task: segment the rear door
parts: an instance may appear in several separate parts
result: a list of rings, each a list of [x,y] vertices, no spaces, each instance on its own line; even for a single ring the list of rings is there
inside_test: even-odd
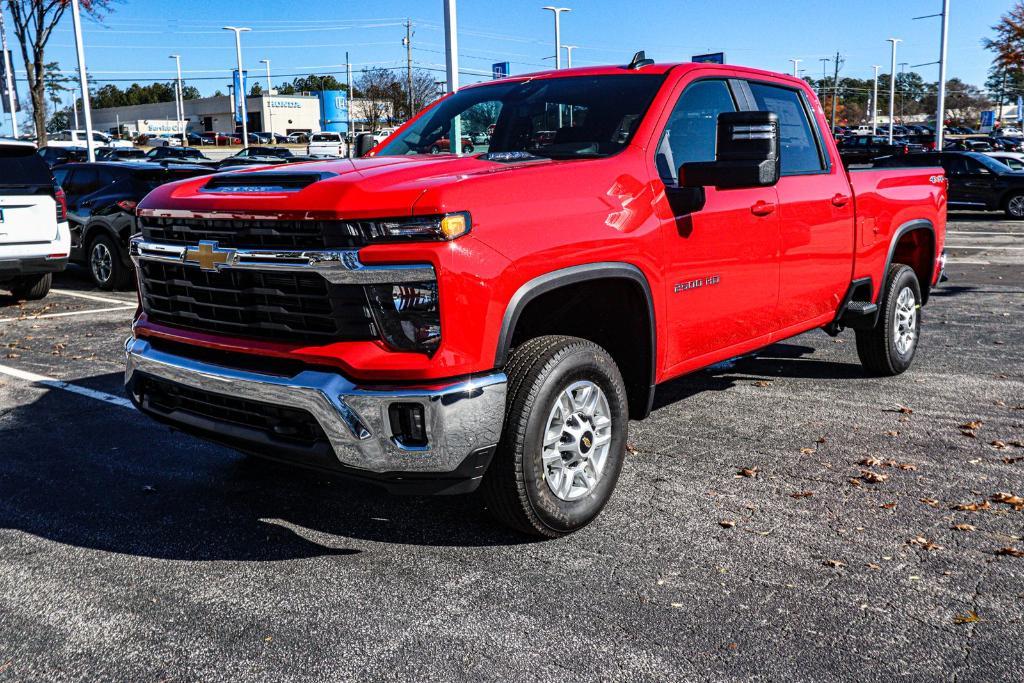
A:
[[[979,163],[963,154],[943,153],[941,157],[941,164],[948,180],[949,204],[962,207],[984,209],[988,204],[988,199],[992,192],[992,186],[996,179],[995,175]]]
[[[787,329],[835,312],[849,287],[853,263],[854,207],[852,192],[842,164],[833,164],[827,154],[820,128],[807,99],[801,90],[780,84],[747,80],[755,110],[773,112],[778,115],[781,135],[781,177],[775,189],[779,198],[781,273],[776,321],[777,329]],[[864,140],[870,149],[871,137],[866,136],[857,140]]]
[[[32,147],[27,145],[0,145],[0,245],[43,243],[54,241],[56,233],[56,203],[54,197],[54,182],[48,166]]]

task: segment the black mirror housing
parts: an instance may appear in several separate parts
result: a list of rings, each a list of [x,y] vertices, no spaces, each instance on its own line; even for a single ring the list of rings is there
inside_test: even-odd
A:
[[[355,157],[365,157],[376,145],[372,133],[361,133],[356,138]]]
[[[780,136],[778,117],[774,112],[747,111],[743,112],[726,112],[719,114],[717,124],[716,160],[712,162],[688,162],[679,167],[679,187],[700,187],[713,186],[720,189],[773,186],[777,183],[781,173]]]

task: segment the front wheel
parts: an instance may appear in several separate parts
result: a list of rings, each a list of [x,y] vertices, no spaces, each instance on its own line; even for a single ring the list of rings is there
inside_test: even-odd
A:
[[[482,483],[482,494],[491,513],[504,523],[527,534],[551,538],[571,533],[589,524],[609,501],[624,462],[628,419],[628,407],[624,383],[615,362],[606,351],[594,343],[574,337],[546,336],[528,340],[514,351],[505,367],[508,378],[507,405],[502,437],[492,463]]]
[[[101,289],[108,290],[114,290],[123,288],[129,280],[130,271],[123,263],[119,247],[109,235],[101,234],[91,242],[89,250],[89,264],[90,274],[94,283]]]
[[[1024,218],[1024,193],[1016,193],[1007,198],[1005,206],[1005,211],[1008,217],[1019,220]]]
[[[890,376],[900,374],[909,368],[913,361],[920,338],[921,324],[920,310],[922,298],[919,282],[913,269],[905,264],[892,264],[889,269],[882,294],[878,321],[872,329],[856,330],[856,344],[859,358],[867,371],[873,375]]]

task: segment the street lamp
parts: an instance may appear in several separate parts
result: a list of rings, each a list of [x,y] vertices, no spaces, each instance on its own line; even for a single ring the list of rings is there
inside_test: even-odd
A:
[[[560,14],[563,12],[571,12],[570,8],[546,6],[541,9],[552,11],[554,16],[555,36],[555,70],[561,69],[561,48],[560,25]]]
[[[872,108],[871,116],[872,128],[872,135],[877,135],[877,117],[878,105],[877,101],[878,97],[878,76],[881,65],[873,65],[874,74],[873,83]]]
[[[802,59],[788,59],[793,65],[793,77],[799,77],[799,65]]]
[[[572,68],[572,51],[578,48],[578,46],[572,45],[563,45],[562,47],[566,50],[567,62],[567,68]]]
[[[177,74],[176,93],[176,102],[177,122],[183,147],[187,146],[186,140],[184,120],[184,110],[183,93],[181,73],[180,56],[176,54],[168,56],[176,61]]]
[[[248,145],[247,117],[246,94],[244,90],[244,75],[242,63],[242,56],[240,42],[240,33],[251,31],[251,28],[245,27],[239,27],[227,26],[222,28],[233,32],[235,36],[236,51],[238,74],[238,82],[239,86],[236,90],[236,102],[241,106],[242,148],[245,149]]]
[[[888,138],[888,144],[892,145],[894,136],[895,92],[896,70],[896,46],[898,42],[903,42],[899,38],[891,38],[886,40],[891,43],[891,54],[890,87],[889,117]]]
[[[89,162],[95,162],[95,146],[93,138],[90,101],[81,26],[79,0],[72,0],[72,8],[73,26],[83,103],[83,111],[86,134],[87,156]]]
[[[267,122],[267,130],[271,136],[271,142],[275,142],[272,120],[272,109],[271,102],[269,99],[272,93],[271,75],[269,59],[263,59],[259,62],[266,65],[267,86],[266,105],[268,121]]]

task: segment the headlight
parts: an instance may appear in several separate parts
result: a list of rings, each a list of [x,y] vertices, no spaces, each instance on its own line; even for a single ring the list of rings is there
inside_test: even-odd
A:
[[[398,284],[377,285],[366,287],[376,323],[381,337],[385,342],[396,349],[431,354],[438,348],[441,336],[437,283],[432,281]]]
[[[362,221],[341,221],[338,225],[343,232],[351,237],[359,236],[367,243],[385,243],[417,241],[449,241],[467,234],[471,228],[471,219],[467,212],[431,216],[390,218]]]

